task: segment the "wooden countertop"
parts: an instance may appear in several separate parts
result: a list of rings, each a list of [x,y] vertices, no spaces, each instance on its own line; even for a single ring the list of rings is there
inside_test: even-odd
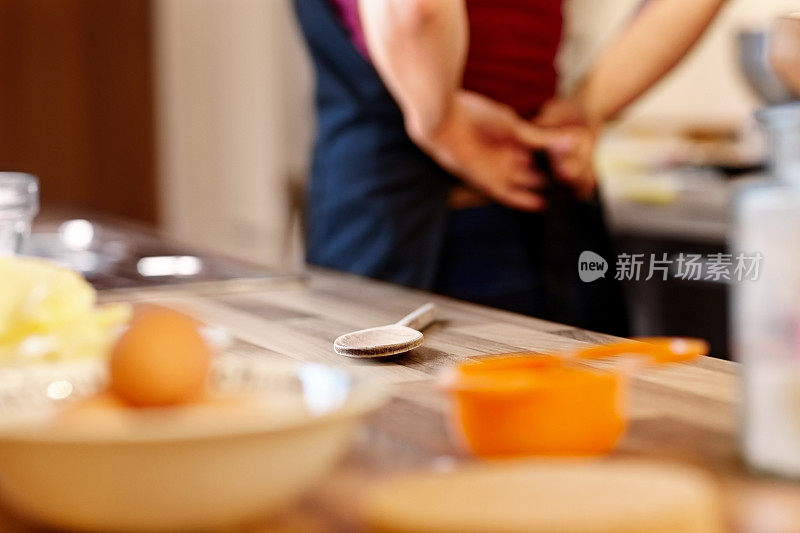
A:
[[[361,371],[394,383],[393,400],[368,419],[340,468],[320,487],[282,515],[246,530],[254,532],[291,531],[314,532],[358,531],[358,494],[372,482],[395,472],[470,460],[459,453],[449,441],[444,421],[445,399],[436,392],[432,379],[440,368],[479,355],[527,350],[541,352],[565,350],[610,338],[563,325],[482,307],[366,279],[312,268],[306,279],[280,282],[206,285],[202,287],[100,294],[102,300],[149,300],[179,307],[210,323],[225,328],[235,337],[231,352],[261,357],[301,360],[357,367]],[[749,475],[736,452],[737,364],[706,357],[698,362],[648,370],[632,380],[631,410],[632,424],[616,455],[671,459],[698,465],[718,479],[726,501],[731,530],[758,533],[800,532],[800,484]],[[425,331],[425,346],[391,362],[372,362],[347,359],[333,353],[332,340],[344,332],[393,322],[429,299],[440,304],[440,321]],[[26,531],[25,527],[8,519],[0,520],[3,531]]]

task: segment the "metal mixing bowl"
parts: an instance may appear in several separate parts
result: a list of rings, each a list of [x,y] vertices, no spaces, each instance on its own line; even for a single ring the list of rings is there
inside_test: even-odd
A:
[[[798,99],[777,75],[770,64],[769,58],[770,30],[741,30],[738,35],[739,60],[740,66],[752,90],[767,104],[773,105],[790,102]]]

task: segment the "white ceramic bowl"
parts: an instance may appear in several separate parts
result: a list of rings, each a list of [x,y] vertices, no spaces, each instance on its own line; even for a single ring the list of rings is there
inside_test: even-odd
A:
[[[64,403],[99,390],[106,377],[100,365],[80,363],[0,370],[0,489],[0,497],[11,509],[40,524],[72,530],[150,532],[218,529],[264,516],[282,507],[321,478],[342,454],[360,417],[379,406],[385,398],[381,384],[359,379],[344,370],[315,364],[283,364],[256,359],[227,356],[216,360],[211,377],[211,388],[223,393],[248,394],[247,403],[188,407],[121,414],[118,410],[97,411],[96,417],[81,416],[78,422],[67,422],[63,415]]]

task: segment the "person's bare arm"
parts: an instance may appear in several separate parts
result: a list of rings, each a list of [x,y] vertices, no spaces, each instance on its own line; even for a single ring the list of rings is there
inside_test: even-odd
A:
[[[525,121],[508,106],[481,95],[463,90],[461,86],[469,39],[465,0],[359,0],[360,15],[371,60],[403,112],[406,129],[411,139],[441,165],[483,193],[508,206],[518,209],[536,211],[545,205],[537,190],[543,186],[543,180],[531,166],[530,150],[546,148],[554,144],[566,144],[568,140]]]
[[[673,68],[698,40],[726,0],[645,0],[640,11],[612,45],[603,53],[574,95],[565,99],[556,98],[545,104],[534,122],[542,126],[572,129],[583,134],[567,150],[552,154],[554,167],[561,178],[570,183],[582,194],[590,194],[596,183],[593,160],[594,146],[598,131],[606,121],[612,118],[649,89]]]
[[[360,14],[371,59],[401,108],[411,137],[431,135],[442,125],[449,110],[454,96],[461,84],[468,46],[468,23],[464,0],[359,0]]]
[[[585,80],[577,96],[587,121],[593,124],[600,124],[612,118],[656,83],[678,63],[698,40],[724,4],[726,0],[648,0],[633,21],[601,56]]]

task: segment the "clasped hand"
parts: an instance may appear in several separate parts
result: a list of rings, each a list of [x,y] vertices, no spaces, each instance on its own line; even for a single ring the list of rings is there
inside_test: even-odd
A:
[[[545,150],[549,155],[556,178],[568,184],[579,197],[588,197],[594,190],[596,183],[592,160],[596,136],[594,130],[582,121],[577,106],[562,100],[549,101],[533,121],[525,121],[510,107],[477,93],[462,90],[456,94],[446,117],[435,131],[413,139],[441,165],[464,180],[466,184],[493,200],[512,208],[527,211],[540,211],[547,206],[542,194],[546,181],[532,163],[532,152]]]

